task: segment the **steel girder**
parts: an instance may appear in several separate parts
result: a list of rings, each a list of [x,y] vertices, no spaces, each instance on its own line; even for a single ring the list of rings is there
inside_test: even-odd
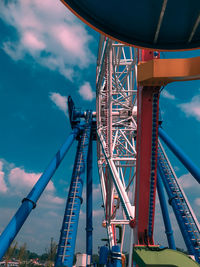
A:
[[[134,219],[134,186],[136,154],[135,144],[136,130],[136,77],[136,57],[136,49],[134,49],[112,41],[101,36],[98,55],[97,66],[97,139],[98,161],[100,180],[105,211],[105,219],[104,224],[107,229],[110,249],[117,243],[115,225],[121,223],[123,226],[121,245],[121,252],[123,247],[123,242],[125,231],[125,225]]]
[[[90,142],[92,122],[92,112],[87,112],[85,126],[83,126],[83,131],[80,137],[79,143],[78,144],[76,156],[71,181],[70,188],[68,193],[68,197],[64,216],[62,226],[59,243],[58,246],[56,259],[55,266],[73,266],[73,260],[75,248],[77,231],[79,218],[80,209],[82,202],[82,197],[83,183],[86,170],[86,165]]]

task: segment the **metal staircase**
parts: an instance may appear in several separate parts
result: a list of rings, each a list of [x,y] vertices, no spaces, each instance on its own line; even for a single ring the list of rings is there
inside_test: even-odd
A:
[[[55,266],[69,266],[69,267],[73,265],[73,259],[78,223],[80,208],[82,202],[82,198],[83,180],[86,168],[86,163],[91,132],[92,116],[92,112],[87,112],[86,123],[83,132],[80,138],[78,145],[75,161],[68,197],[62,226],[59,244],[58,246],[56,262]]]
[[[158,172],[162,179],[167,193],[169,198],[169,203],[172,207],[183,236],[186,245],[188,250],[189,254],[193,255],[198,263],[200,263],[200,227],[195,215],[178,181],[175,173],[171,165],[161,144],[159,142],[158,151]]]

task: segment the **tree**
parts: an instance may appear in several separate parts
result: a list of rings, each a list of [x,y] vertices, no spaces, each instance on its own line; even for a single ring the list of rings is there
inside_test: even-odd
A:
[[[51,266],[50,267],[54,265],[54,263],[56,255],[57,249],[57,245],[55,241],[54,242],[53,238],[51,238],[50,246],[46,251],[48,255],[48,259],[47,266]]]
[[[6,253],[4,257],[5,259],[5,267],[9,266],[8,265],[8,261],[11,260],[15,253],[17,248],[17,243],[16,241],[14,245],[11,244]]]
[[[18,253],[18,258],[20,266],[21,264],[24,260],[26,260],[27,253],[26,248],[26,243],[25,243],[21,246],[20,247]]]
[[[27,255],[27,258],[30,259],[34,259],[39,258],[39,255],[38,254],[34,252],[30,252],[29,250],[26,251]]]

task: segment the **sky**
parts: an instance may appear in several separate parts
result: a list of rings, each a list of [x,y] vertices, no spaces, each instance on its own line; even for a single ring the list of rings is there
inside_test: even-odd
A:
[[[20,205],[22,199],[27,195],[58,149],[64,142],[71,130],[69,121],[66,101],[68,95],[71,95],[77,107],[95,110],[95,90],[96,62],[99,34],[84,24],[78,19],[58,0],[32,1],[28,0],[8,1],[0,1],[0,120],[1,124],[0,137],[0,231],[1,233]],[[37,208],[33,210],[16,239],[21,245],[26,241],[28,249],[39,253],[44,253],[50,242],[51,236],[58,242],[68,189],[73,166],[73,162],[77,144],[75,142],[38,202]],[[176,82],[168,85],[163,89],[160,100],[160,105],[164,129],[186,153],[199,168],[200,166],[199,152],[200,148],[200,81],[191,81],[189,82]],[[172,154],[168,151],[179,180],[199,220],[200,218],[200,204],[199,189],[198,184]],[[97,169],[95,142],[94,145],[94,166],[93,170],[94,184],[94,252],[101,243],[101,238],[106,238],[106,232],[101,226],[103,215]],[[82,233],[85,229],[85,201],[80,216],[76,251],[84,252],[85,246],[85,238]],[[164,228],[161,218],[158,204],[156,219],[156,231],[155,240],[159,243],[166,245],[166,238],[160,236],[161,231],[164,237]],[[161,58],[174,58],[200,56],[200,50],[188,52],[161,52]],[[169,209],[175,226],[174,230],[177,241],[177,246],[184,247],[182,240],[171,209]]]

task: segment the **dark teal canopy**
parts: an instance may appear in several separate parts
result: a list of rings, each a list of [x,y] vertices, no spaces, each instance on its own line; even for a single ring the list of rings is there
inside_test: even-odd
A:
[[[111,36],[116,39],[129,44],[141,47],[168,50],[174,50],[200,48],[200,0],[97,0],[62,0],[71,10],[88,23],[99,31]]]

